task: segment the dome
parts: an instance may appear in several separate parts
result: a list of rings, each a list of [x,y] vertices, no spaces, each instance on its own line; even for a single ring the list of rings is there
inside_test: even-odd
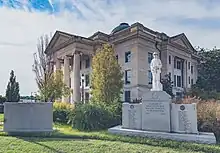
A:
[[[111,33],[112,33],[112,34],[122,30],[130,27],[128,23],[121,23],[121,24],[113,29]]]

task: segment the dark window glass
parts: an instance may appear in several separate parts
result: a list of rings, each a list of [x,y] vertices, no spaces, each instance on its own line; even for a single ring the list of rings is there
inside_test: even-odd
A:
[[[131,52],[129,51],[127,52],[125,52],[125,63],[127,63],[131,61]]]
[[[131,82],[131,70],[125,70],[125,84],[130,84]]]
[[[177,87],[181,87],[181,76],[177,76]]]
[[[169,54],[169,64],[171,64],[171,56]]]
[[[85,75],[85,85],[86,87],[89,86],[89,74]]]
[[[125,91],[124,96],[125,102],[130,102],[131,98],[130,97],[131,94],[130,91]]]
[[[148,84],[152,84],[152,74],[150,70],[148,72]]]
[[[149,52],[148,53],[148,62],[150,65],[152,58],[153,60],[153,54]]]

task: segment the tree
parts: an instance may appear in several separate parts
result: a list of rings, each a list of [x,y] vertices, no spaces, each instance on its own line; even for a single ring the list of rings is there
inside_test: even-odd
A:
[[[161,82],[163,86],[163,91],[167,92],[173,99],[174,95],[172,91],[173,85],[173,83],[171,79],[170,75],[166,74],[161,80]]]
[[[33,70],[36,76],[36,82],[38,86],[39,92],[41,99],[42,100],[46,101],[45,102],[49,101],[53,102],[56,98],[60,98],[63,96],[67,96],[67,94],[70,95],[70,88],[66,86],[63,82],[63,78],[62,71],[57,70],[56,72],[53,72],[53,66],[51,63],[52,56],[47,56],[44,52],[49,43],[49,36],[47,35],[43,35],[45,36],[41,36],[38,42],[37,47],[37,53],[34,54],[34,59]]]
[[[10,74],[10,78],[7,86],[6,92],[6,96],[7,102],[18,102],[20,99],[19,88],[19,84],[20,83],[16,82],[16,76],[14,75],[14,71],[12,70]]]
[[[201,59],[199,64],[198,67],[198,78],[196,84],[194,85],[193,86],[191,90],[188,94],[190,95],[199,97],[203,99],[213,98],[218,99],[220,98],[220,65],[220,49],[213,48],[212,50],[208,50],[203,48],[199,48],[198,53]]]
[[[120,66],[115,56],[115,54],[114,50],[112,46],[108,44],[104,44],[101,48],[97,50],[96,54],[93,58],[92,63],[92,69],[91,86],[92,90],[91,92],[92,96],[92,100],[99,103],[102,102],[109,104],[115,101],[120,99],[121,91],[122,93],[123,84],[122,77],[123,79],[123,74]]]
[[[0,96],[0,104],[6,102],[7,101],[6,97],[5,97],[1,95]]]

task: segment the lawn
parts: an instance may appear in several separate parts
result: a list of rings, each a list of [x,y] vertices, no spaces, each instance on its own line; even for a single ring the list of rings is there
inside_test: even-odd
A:
[[[159,140],[144,138],[133,137],[119,136],[110,134],[106,131],[92,132],[82,132],[72,129],[69,125],[53,124],[56,129],[54,132],[49,135],[43,133],[35,135],[28,135],[16,136],[12,137],[3,132],[0,132],[0,137],[1,141],[0,146],[0,153],[2,152],[6,153],[8,152],[12,153],[26,152],[38,153],[43,152],[43,153],[52,152],[62,152],[69,153],[67,152],[88,153],[135,153],[139,152],[142,153],[146,152],[147,153],[184,153],[186,152],[191,153],[220,153],[220,145],[208,145],[191,143],[171,141],[169,140]]]

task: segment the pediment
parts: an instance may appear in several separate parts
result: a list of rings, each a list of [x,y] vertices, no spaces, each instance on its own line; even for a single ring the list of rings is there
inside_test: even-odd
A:
[[[47,53],[54,48],[58,46],[71,38],[73,35],[63,32],[59,31],[56,31],[49,43],[45,51],[45,53]]]
[[[170,42],[174,44],[177,44],[192,51],[194,51],[194,49],[192,45],[184,33],[177,35],[170,38]]]

